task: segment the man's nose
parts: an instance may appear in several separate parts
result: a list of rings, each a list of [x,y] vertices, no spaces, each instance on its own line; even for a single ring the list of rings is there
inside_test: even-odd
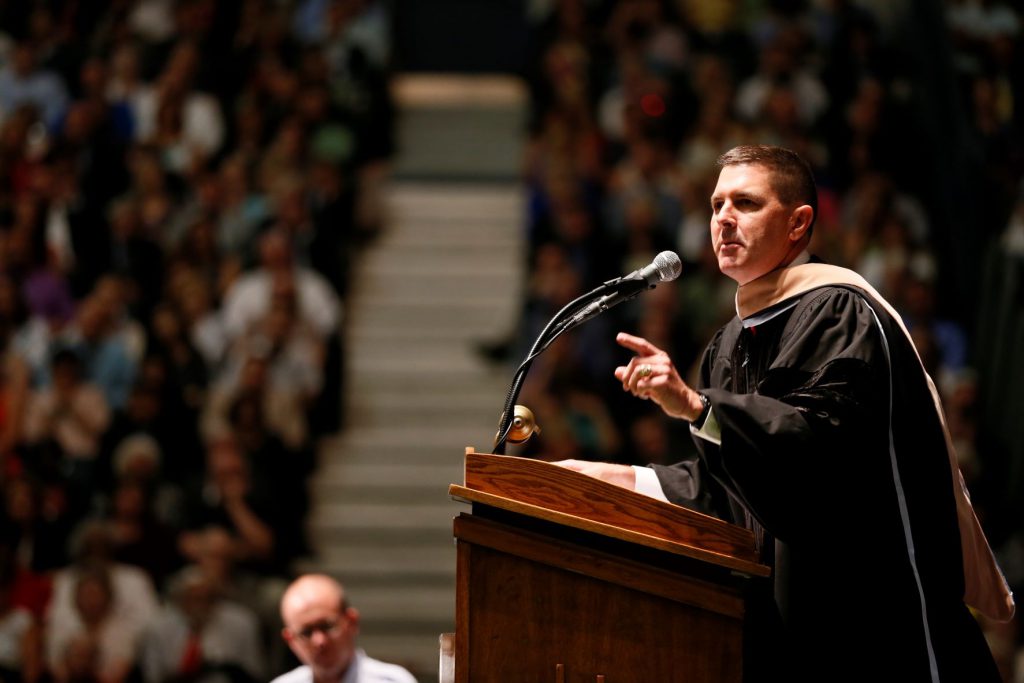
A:
[[[735,225],[735,215],[734,210],[731,204],[726,203],[721,206],[713,218],[722,226],[725,227],[730,227]]]

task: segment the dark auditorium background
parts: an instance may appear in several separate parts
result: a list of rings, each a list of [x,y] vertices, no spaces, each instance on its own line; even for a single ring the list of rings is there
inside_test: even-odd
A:
[[[570,299],[671,249],[684,260],[683,276],[567,334],[534,363],[520,398],[544,429],[515,455],[665,464],[693,451],[686,428],[623,393],[611,373],[623,356],[613,341],[618,329],[643,334],[684,363],[694,363],[714,330],[733,315],[733,284],[719,274],[707,238],[716,155],[739,143],[771,143],[793,148],[811,162],[819,185],[820,209],[811,250],[828,261],[857,270],[898,308],[939,388],[971,497],[1012,588],[1024,589],[1024,55],[1022,3],[996,0],[361,0],[0,0],[0,538],[0,681],[156,683],[225,677],[240,683],[269,680],[298,664],[281,640],[278,600],[287,581],[305,570],[334,573],[364,615],[362,641],[369,655],[404,665],[422,681],[437,680],[437,634],[454,629],[454,563],[446,482],[458,480],[464,446],[489,447],[510,375],[548,319]],[[1024,636],[1016,622],[982,624],[1007,681],[1024,682]],[[190,636],[198,627],[217,631],[199,655]]]

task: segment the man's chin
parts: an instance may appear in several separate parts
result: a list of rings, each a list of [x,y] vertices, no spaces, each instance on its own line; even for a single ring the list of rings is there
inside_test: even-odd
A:
[[[324,656],[318,658],[314,657],[312,663],[313,668],[324,673],[333,675],[342,673],[346,667],[343,657],[336,653],[332,653],[328,656]]]
[[[725,257],[719,256],[718,261],[718,266],[721,273],[726,276],[738,282],[741,275],[741,267],[733,257]]]

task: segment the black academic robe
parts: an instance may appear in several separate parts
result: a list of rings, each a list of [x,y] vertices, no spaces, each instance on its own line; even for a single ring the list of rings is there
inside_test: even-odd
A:
[[[701,509],[753,530],[773,574],[769,580],[750,579],[746,641],[745,680],[884,681],[999,681],[998,674],[980,629],[963,602],[964,580],[952,477],[942,428],[923,370],[908,339],[879,304],[852,287],[831,286],[816,289],[762,311],[757,325],[745,328],[737,317],[716,334],[702,359],[701,384],[721,429],[721,446],[695,436],[700,459],[655,469],[670,501]]]

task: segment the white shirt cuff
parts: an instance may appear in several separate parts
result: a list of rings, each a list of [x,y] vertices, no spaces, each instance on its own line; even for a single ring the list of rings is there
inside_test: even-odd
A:
[[[635,474],[635,479],[634,490],[639,493],[646,495],[665,502],[669,502],[653,469],[649,467],[633,466]]]
[[[698,428],[693,424],[689,425],[691,433],[700,438],[720,446],[721,444],[721,429],[713,410],[709,408],[707,416],[702,425]]]

